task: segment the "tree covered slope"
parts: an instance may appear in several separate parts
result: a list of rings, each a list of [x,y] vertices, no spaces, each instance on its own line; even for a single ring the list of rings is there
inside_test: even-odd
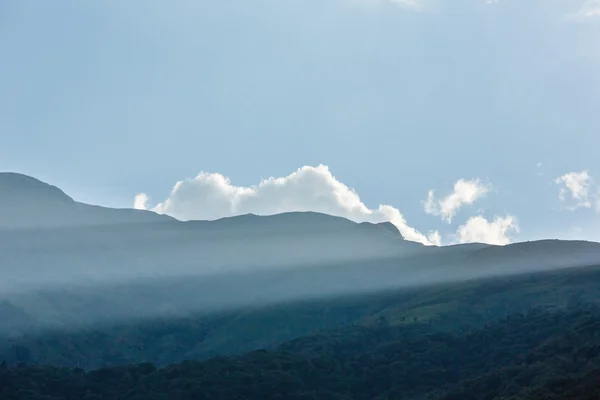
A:
[[[562,311],[536,310],[512,315],[478,329],[462,333],[438,332],[428,324],[390,326],[384,319],[378,324],[366,327],[349,327],[320,333],[285,343],[271,350],[256,351],[239,356],[214,358],[206,361],[187,361],[158,368],[148,363],[125,366],[107,367],[87,372],[81,369],[21,365],[0,367],[0,398],[7,399],[291,399],[514,399],[595,399],[599,396],[600,360],[600,310],[597,306],[579,304]]]

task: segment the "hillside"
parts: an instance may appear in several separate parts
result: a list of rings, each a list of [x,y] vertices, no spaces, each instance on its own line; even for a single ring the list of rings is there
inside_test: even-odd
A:
[[[393,326],[418,326],[425,324],[436,331],[460,334],[500,320],[512,314],[527,312],[532,309],[563,310],[582,304],[600,304],[600,267],[587,267],[498,278],[478,279],[466,282],[442,284],[362,295],[344,296],[323,300],[311,300],[283,303],[267,307],[248,306],[217,313],[177,313],[172,311],[159,318],[131,318],[114,324],[89,326],[75,330],[42,331],[0,340],[0,359],[87,368],[149,361],[160,366],[188,359],[205,359],[219,355],[233,355],[257,349],[272,348],[283,342],[316,332],[350,326],[376,326],[383,320]],[[56,294],[45,299],[57,309],[69,310],[81,309],[80,319],[85,312],[98,314],[103,306],[92,301],[79,303],[82,298]],[[178,290],[189,296],[193,296],[194,283],[187,286],[179,284],[172,287],[172,293]],[[27,349],[27,358],[23,359],[15,353],[15,345]],[[16,318],[23,318],[23,311],[14,307],[10,314]],[[64,312],[54,318],[69,318]]]
[[[60,189],[29,176],[16,173],[2,172],[0,178],[0,230],[15,229],[21,229],[58,228],[72,226],[89,226],[134,223],[149,223],[173,220],[172,218],[145,211],[126,209],[114,209],[89,205],[75,201]]]
[[[15,360],[14,346],[25,346],[29,358],[37,362],[95,367],[100,365],[150,360],[160,365],[189,358],[198,359],[268,347],[322,329],[330,329],[351,324],[368,325],[382,317],[395,324],[430,321],[443,329],[469,329],[512,313],[539,306],[563,307],[576,292],[594,302],[593,293],[599,291],[596,265],[600,265],[600,243],[573,241],[540,241],[501,246],[472,244],[433,248],[404,240],[392,224],[356,223],[343,218],[308,212],[267,216],[245,215],[212,221],[179,221],[149,212],[96,208],[75,202],[61,190],[28,177],[14,174],[1,174],[2,196],[9,206],[0,235],[0,319],[1,354]],[[97,223],[95,210],[102,210],[102,221]]]
[[[384,320],[370,327],[347,327],[297,339],[267,351],[257,351],[234,357],[220,357],[205,361],[187,361],[158,369],[150,363],[104,368],[87,372],[79,368],[70,369],[47,366],[0,366],[0,397],[5,398],[103,399],[329,399],[435,399],[440,400],[493,399],[597,399],[599,394],[598,383],[600,376],[600,308],[580,303],[560,312],[537,309],[511,315],[480,328],[463,333],[438,332],[429,325],[391,326]]]

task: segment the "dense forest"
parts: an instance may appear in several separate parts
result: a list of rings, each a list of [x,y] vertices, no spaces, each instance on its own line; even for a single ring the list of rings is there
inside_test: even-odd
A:
[[[473,399],[600,399],[600,307],[588,304],[577,304],[560,311],[539,309],[513,315],[466,333],[439,333],[428,324],[392,325],[383,317],[375,324],[368,326],[350,326],[303,337],[282,344],[271,350],[260,350],[237,356],[213,358],[205,361],[186,361],[159,368],[149,363],[101,368],[87,372],[79,368],[3,364],[0,370],[0,398],[5,399],[434,399],[460,400]]]
[[[273,349],[285,342],[317,332],[333,330],[344,327],[377,325],[382,318],[393,326],[425,325],[433,331],[455,334],[463,334],[517,313],[525,313],[532,309],[562,310],[579,303],[600,304],[600,267],[583,268],[440,285],[368,295],[288,303],[262,308],[251,307],[220,314],[178,316],[172,318],[148,319],[104,326],[94,326],[66,331],[23,332],[0,338],[0,360],[12,364],[21,362],[62,366],[72,368],[95,369],[105,366],[150,362],[159,367],[185,360],[204,360],[217,356],[235,355],[259,349]],[[4,323],[20,317],[24,313],[12,304],[0,304],[0,318]],[[66,303],[67,299],[46,298],[43,307]]]
[[[585,268],[428,287],[352,298],[341,298],[238,311],[225,314],[147,321],[82,331],[33,333],[3,339],[0,373],[0,399],[408,399],[598,399],[600,374],[600,271],[597,267]],[[4,313],[19,314],[10,304],[2,304]]]

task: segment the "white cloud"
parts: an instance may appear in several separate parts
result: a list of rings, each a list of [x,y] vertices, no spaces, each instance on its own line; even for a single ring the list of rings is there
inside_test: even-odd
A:
[[[202,172],[197,177],[177,182],[166,200],[150,208],[148,196],[142,193],[135,197],[134,206],[139,209],[151,209],[156,212],[170,215],[181,220],[212,220],[225,217],[249,213],[260,215],[267,215],[295,211],[313,211],[344,217],[357,222],[378,222],[389,221],[396,225],[405,239],[431,245],[441,245],[442,235],[437,231],[429,231],[425,234],[408,225],[402,213],[397,209],[389,205],[380,205],[376,208],[367,207],[356,192],[334,177],[327,166],[305,166],[284,177],[264,179],[254,186],[235,186],[223,174]],[[459,243],[477,242],[503,245],[511,242],[510,234],[520,231],[515,216],[508,215],[489,221],[481,216],[470,217],[454,234],[450,235],[451,241]],[[460,208],[467,204],[472,204],[491,190],[488,186],[481,183],[478,179],[468,180],[461,179],[455,183],[453,192],[436,201],[433,190],[429,192],[425,205],[426,212],[441,216],[445,220],[450,221]]]
[[[569,16],[572,19],[579,20],[591,18],[596,17],[600,17],[600,0],[588,0],[584,2],[579,10],[573,14]]]
[[[568,198],[575,204],[566,208],[573,210],[579,208],[591,208],[591,202],[589,198],[589,193],[592,182],[592,178],[586,170],[579,172],[573,172],[567,173],[555,179],[554,183],[560,186],[559,195],[560,202],[566,202]]]
[[[424,211],[428,214],[435,215],[439,215],[439,212],[436,203],[435,199],[434,190],[429,190],[427,198],[423,203],[424,205]]]
[[[147,206],[149,199],[148,195],[144,193],[139,193],[141,194],[136,195],[134,201],[134,208],[139,210],[143,210],[147,209],[148,206]]]
[[[503,217],[496,217],[493,221],[489,221],[485,218],[481,216],[477,216],[469,218],[466,223],[462,225],[457,229],[456,236],[456,240],[460,243],[467,243],[476,242],[499,245],[505,245],[511,243],[512,241],[509,235],[511,232],[518,233],[519,229],[518,222],[514,216],[507,215]]]
[[[427,237],[430,242],[431,243],[439,246],[440,244],[441,246],[441,237],[440,233],[436,230],[437,231],[430,231],[427,236]]]
[[[295,211],[315,211],[343,217],[359,222],[363,221],[376,222],[390,221],[397,226],[403,236],[408,240],[429,244],[440,245],[440,235],[436,230],[425,235],[408,225],[402,213],[397,209],[388,205],[381,205],[373,210],[366,206],[355,191],[336,179],[324,164],[316,167],[305,166],[285,177],[263,179],[258,185],[246,187],[233,185],[228,178],[218,173],[202,172],[194,178],[177,182],[167,199],[153,207],[153,211],[170,215],[181,220],[209,220],[249,213],[264,215]],[[140,194],[135,197],[134,207],[144,209],[148,208],[148,196]]]
[[[436,201],[434,191],[430,190],[427,198],[424,202],[424,209],[426,213],[433,215],[439,216],[446,222],[451,223],[452,219],[462,206],[473,204],[477,200],[484,196],[489,192],[490,188],[478,179],[469,180],[461,179],[454,184],[454,189],[452,193]]]

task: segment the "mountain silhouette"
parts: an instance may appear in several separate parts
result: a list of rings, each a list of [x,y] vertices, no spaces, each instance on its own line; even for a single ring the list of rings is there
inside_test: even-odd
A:
[[[129,223],[146,223],[172,220],[169,216],[160,215],[147,211],[128,209],[114,209],[80,203],[71,198],[60,189],[56,187],[29,176],[17,173],[6,172],[0,174],[0,229],[16,229],[53,228],[75,226],[105,225]]]

